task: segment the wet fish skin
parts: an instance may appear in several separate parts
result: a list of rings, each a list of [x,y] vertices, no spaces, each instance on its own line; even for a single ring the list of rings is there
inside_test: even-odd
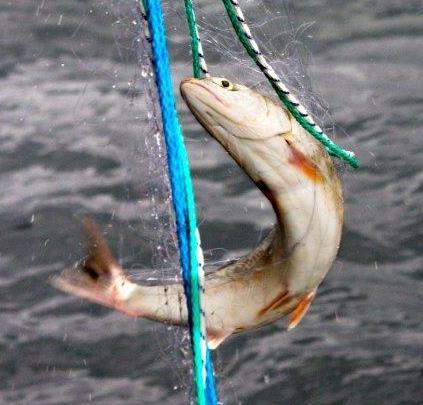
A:
[[[268,236],[248,255],[206,276],[204,306],[206,314],[209,346],[213,349],[231,334],[260,327],[290,314],[288,329],[296,326],[305,314],[320,284],[332,265],[339,247],[343,218],[343,202],[341,185],[331,159],[319,143],[300,127],[289,113],[271,99],[241,85],[230,83],[227,79],[210,77],[202,79],[184,79],[180,86],[182,95],[193,114],[202,125],[228,152],[271,202],[276,215],[276,224]],[[79,269],[67,270],[52,280],[53,285],[62,290],[110,307],[132,316],[138,316],[175,325],[187,325],[187,313],[183,287],[179,284],[144,286],[131,281],[113,257],[106,243],[93,223],[86,221],[84,226],[89,239],[89,258],[82,262]]]

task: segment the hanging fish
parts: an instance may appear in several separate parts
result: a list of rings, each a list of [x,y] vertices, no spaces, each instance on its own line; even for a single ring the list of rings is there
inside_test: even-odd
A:
[[[226,150],[269,200],[276,214],[276,224],[268,236],[249,254],[206,276],[203,306],[206,314],[207,337],[210,348],[215,348],[231,334],[260,327],[289,314],[288,329],[295,327],[307,311],[319,285],[331,267],[338,251],[343,221],[343,202],[341,185],[331,159],[320,143],[307,133],[286,110],[269,98],[241,85],[232,83],[225,79],[209,77],[202,79],[184,79],[180,87],[182,95],[193,114],[202,125]],[[113,256],[94,224],[85,221],[85,229],[89,238],[89,256],[81,264],[79,269],[68,270],[51,281],[55,286],[64,291],[115,309],[129,315],[176,325],[187,325],[187,308],[182,284],[147,286],[134,283],[124,272]]]

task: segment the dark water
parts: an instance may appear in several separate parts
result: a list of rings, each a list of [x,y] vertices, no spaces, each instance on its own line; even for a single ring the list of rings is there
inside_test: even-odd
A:
[[[140,278],[169,274],[176,261],[168,221],[168,205],[153,200],[155,190],[160,197],[166,194],[161,158],[152,158],[162,152],[151,136],[154,129],[145,85],[133,51],[136,45],[128,1],[1,1],[0,6],[0,379],[0,403],[27,404],[153,404],[186,404],[187,367],[179,366],[181,335],[143,320],[134,320],[60,293],[49,286],[46,280],[77,260],[82,251],[79,217],[89,213],[107,232],[107,237],[120,260]],[[283,322],[231,339],[215,352],[220,398],[227,404],[410,404],[423,402],[423,321],[421,308],[423,296],[423,226],[422,55],[423,19],[420,1],[314,1],[296,1],[291,9],[281,2],[243,2],[266,52],[275,60],[288,60],[288,64],[276,63],[290,83],[306,91],[309,106],[320,100],[320,115],[329,130],[335,121],[338,142],[356,151],[362,162],[361,170],[342,169],[345,193],[346,221],[340,254],[303,323],[292,332],[286,334]],[[273,215],[266,201],[218,146],[207,137],[180,103],[192,163],[203,242],[212,263],[242,254],[254,246],[273,221]],[[220,3],[203,1],[199,13],[212,73],[264,88],[263,80],[234,43]],[[166,3],[175,81],[191,73],[181,1]],[[311,82],[322,98],[310,92],[303,66],[295,62],[298,54],[309,59]],[[324,113],[326,102],[330,107],[331,117]]]

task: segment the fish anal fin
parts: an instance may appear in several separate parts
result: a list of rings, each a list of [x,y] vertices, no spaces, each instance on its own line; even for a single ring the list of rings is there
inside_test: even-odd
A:
[[[311,303],[315,295],[316,291],[312,291],[312,292],[305,294],[304,295],[300,297],[300,300],[295,308],[292,312],[289,320],[287,329],[290,330],[296,327],[300,322],[304,316],[310,306]]]
[[[208,331],[207,334],[207,341],[209,349],[213,350],[217,348],[224,340],[232,334],[232,331],[211,331],[213,332]]]

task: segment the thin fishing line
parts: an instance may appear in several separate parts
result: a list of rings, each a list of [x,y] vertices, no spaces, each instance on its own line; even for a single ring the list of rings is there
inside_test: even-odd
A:
[[[332,155],[344,160],[354,168],[359,167],[359,162],[352,151],[346,151],[329,139],[322,129],[314,120],[297,98],[290,91],[267,61],[259,48],[257,43],[254,39],[237,0],[222,0],[233,27],[239,39],[250,56],[268,79],[280,99],[289,111],[296,119],[299,124],[324,145],[327,151]]]

